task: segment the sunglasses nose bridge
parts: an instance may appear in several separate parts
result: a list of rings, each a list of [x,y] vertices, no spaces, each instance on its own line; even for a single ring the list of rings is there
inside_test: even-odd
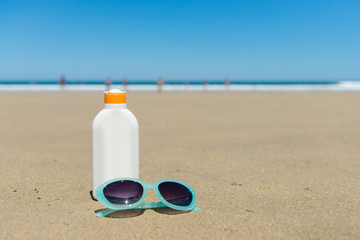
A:
[[[146,201],[157,201],[158,197],[158,196],[153,186],[149,185],[145,186],[144,184],[144,193]]]
[[[155,188],[154,188],[155,186],[151,183],[147,183],[143,182],[142,184],[144,189],[144,193],[146,196],[149,192],[153,192],[148,190],[152,189],[153,191],[154,192],[155,192]]]
[[[145,191],[146,190],[150,188],[149,186],[149,183],[147,183],[143,182],[142,185]]]
[[[146,189],[151,189],[155,190],[155,189],[157,186],[155,184],[151,183],[143,183],[143,187]]]

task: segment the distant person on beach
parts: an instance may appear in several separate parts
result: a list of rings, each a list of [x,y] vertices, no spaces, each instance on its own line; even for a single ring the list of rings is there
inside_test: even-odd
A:
[[[65,76],[61,76],[59,82],[62,92],[63,91],[65,90],[66,81]]]
[[[204,91],[207,91],[208,86],[209,82],[206,80],[204,80],[203,83]]]
[[[110,90],[111,86],[111,78],[109,77],[107,77],[105,81],[106,89],[106,90]]]
[[[225,81],[226,91],[228,91],[230,86],[231,82],[229,78],[226,78]]]
[[[164,83],[164,81],[162,77],[159,77],[157,81],[158,91],[158,92],[162,92],[162,87]]]
[[[189,81],[187,80],[184,82],[185,90],[188,90],[189,86]]]
[[[127,88],[129,82],[127,78],[125,77],[123,80],[124,89],[126,92]]]

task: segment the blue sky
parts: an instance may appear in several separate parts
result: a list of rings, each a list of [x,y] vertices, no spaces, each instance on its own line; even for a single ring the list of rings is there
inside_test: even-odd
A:
[[[238,80],[351,80],[360,79],[360,0],[296,0],[269,0],[175,1],[169,0],[157,1],[151,0],[109,1],[32,1],[0,0],[0,79],[58,79],[63,73],[69,79],[83,80],[94,79],[104,79],[107,75],[114,79],[154,79],[161,75],[168,80],[223,79],[227,77]]]

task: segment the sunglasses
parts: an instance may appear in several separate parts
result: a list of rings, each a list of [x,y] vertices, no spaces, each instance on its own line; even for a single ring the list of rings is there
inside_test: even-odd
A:
[[[160,180],[153,183],[147,183],[138,179],[128,178],[121,178],[108,181],[102,184],[96,189],[95,194],[99,202],[109,209],[95,213],[97,217],[104,217],[112,213],[120,210],[135,209],[145,209],[167,207],[177,210],[186,211],[197,211],[201,209],[195,206],[196,198],[194,190],[188,185],[177,180],[167,179]],[[149,188],[154,190],[156,195],[160,202],[147,202],[143,201]]]

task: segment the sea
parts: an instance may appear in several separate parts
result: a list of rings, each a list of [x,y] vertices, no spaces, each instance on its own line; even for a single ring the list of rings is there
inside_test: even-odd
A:
[[[270,91],[277,92],[302,92],[325,91],[338,91],[343,92],[360,91],[360,80],[354,81],[355,80],[327,81],[326,80],[320,81],[248,81],[244,80],[240,81],[231,81],[230,85],[222,81],[187,81],[183,80],[175,81],[165,81],[161,88],[157,85],[157,81],[145,80],[130,81],[125,85],[123,81],[112,81],[110,86],[105,86],[105,81],[95,80],[80,81],[78,80],[67,80],[65,85],[60,85],[58,80],[4,80],[0,80],[0,92],[57,92],[61,91],[82,92],[100,92],[110,88],[114,88],[128,91],[141,92],[154,92],[160,90],[166,92],[201,92],[205,91],[214,92],[230,91],[235,92],[255,92],[253,91],[266,92]]]

